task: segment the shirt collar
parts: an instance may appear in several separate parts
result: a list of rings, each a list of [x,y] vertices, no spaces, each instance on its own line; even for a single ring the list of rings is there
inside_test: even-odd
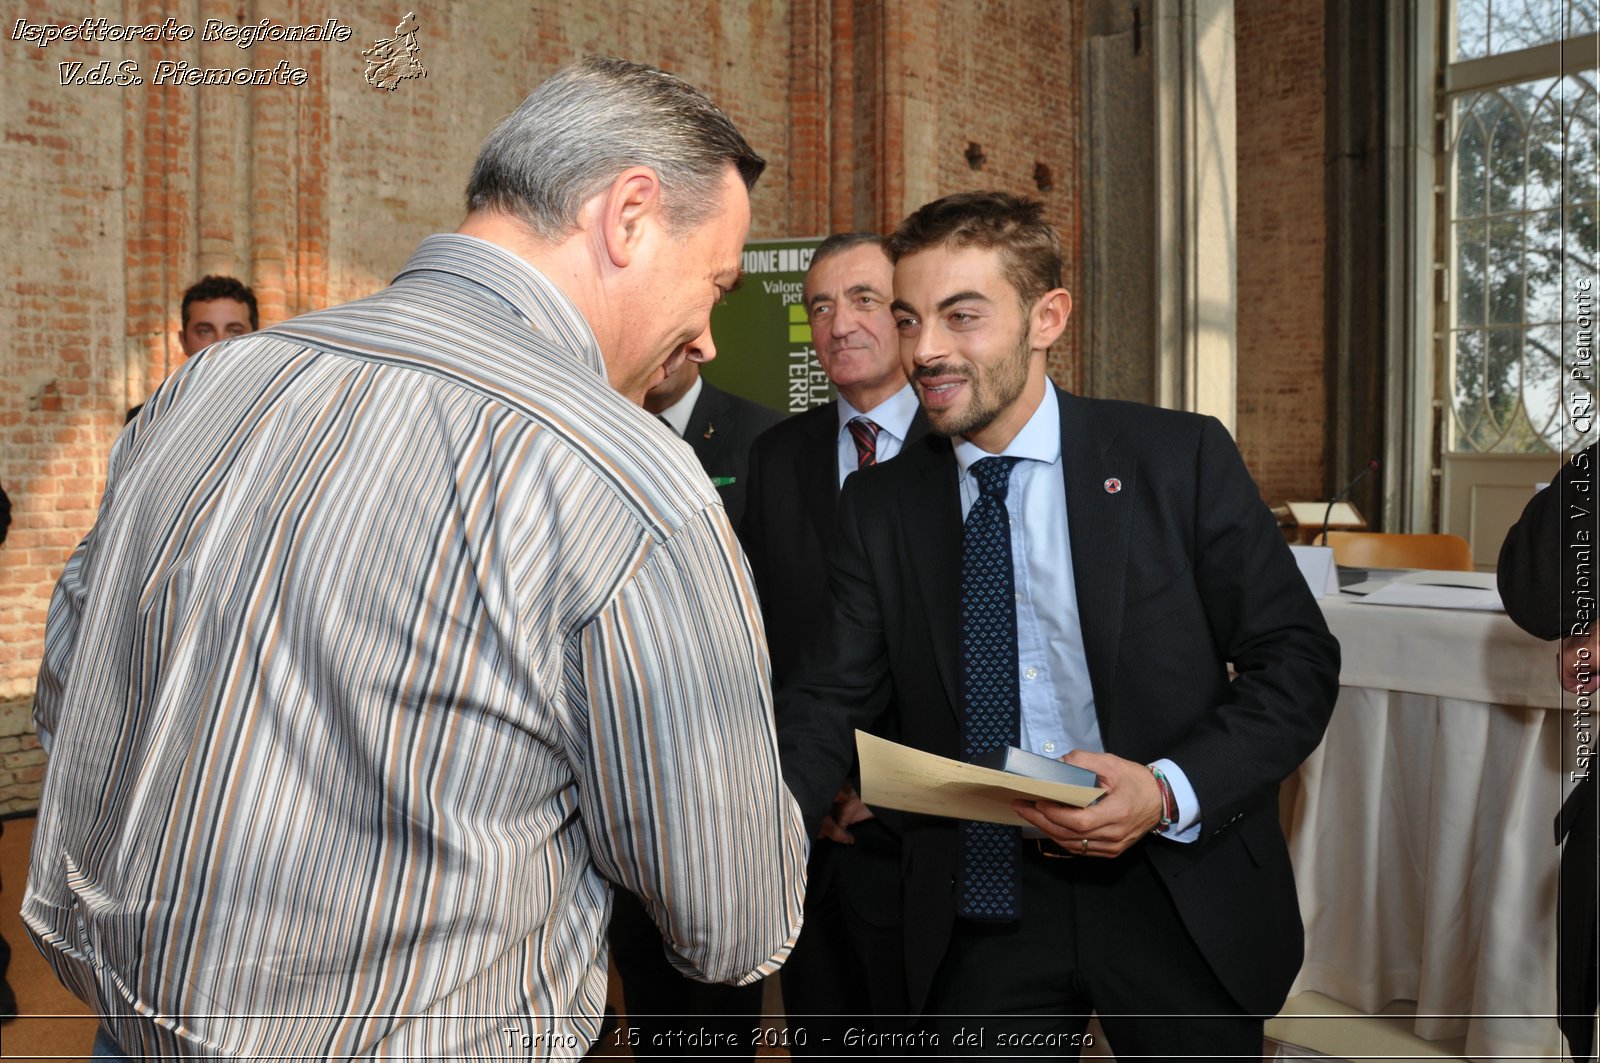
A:
[[[434,234],[426,238],[395,278],[396,282],[412,273],[429,272],[448,274],[487,289],[527,322],[534,331],[548,334],[556,344],[574,353],[603,378],[607,376],[604,359],[589,324],[569,298],[529,262],[500,245],[461,233]]]
[[[1061,429],[1058,404],[1055,400],[1054,390],[1047,384],[1038,406],[1023,427],[1000,454],[1052,464],[1059,462],[1061,455]],[[961,471],[964,476],[972,464],[983,458],[995,456],[973,443],[958,437],[954,442],[954,453]]]
[[[681,437],[685,435],[696,403],[703,389],[705,379],[698,375],[690,388],[672,405],[661,411],[657,416],[665,419],[677,435]]]
[[[905,440],[919,405],[909,381],[904,387],[868,411],[858,411],[841,393],[837,400],[840,433],[845,432],[845,426],[856,417],[866,416],[899,440]]]

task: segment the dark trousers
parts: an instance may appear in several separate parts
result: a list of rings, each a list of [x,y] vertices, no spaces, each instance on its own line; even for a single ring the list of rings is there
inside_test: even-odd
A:
[[[1120,1058],[1191,1060],[1201,1058],[1262,1059],[1264,1017],[1243,1015],[1196,948],[1154,869],[1137,850],[1114,860],[1045,857],[1033,842],[1025,841],[1022,871],[1022,917],[1017,923],[989,923],[960,919],[936,977],[923,1028],[934,1054],[1001,1059],[1027,1055],[1074,1059],[1081,1049],[1090,1012],[1096,1012],[1110,1048]]]
[[[845,848],[828,841],[816,841],[809,867],[804,926],[780,977],[791,1056],[838,1056],[843,1053],[872,1055],[847,1049],[854,1032],[884,1033],[909,1029],[900,909],[899,844],[876,820],[856,826],[857,844]]]
[[[92,1047],[91,1058],[115,1061],[115,1063],[129,1063],[127,1055],[104,1028],[99,1027]]]
[[[762,1025],[763,982],[742,986],[700,983],[681,974],[667,961],[660,932],[634,894],[616,889],[608,938],[622,985],[627,1022],[614,1036],[631,1048],[634,1058],[665,1058],[676,1057],[751,1060],[754,1054],[753,1032]]]
[[[1597,918],[1597,865],[1600,861],[1600,793],[1591,774],[1568,797],[1556,822],[1556,841],[1563,844],[1560,867],[1558,913],[1558,1020],[1574,1058],[1594,1059],[1595,1010],[1600,999],[1600,922]]]

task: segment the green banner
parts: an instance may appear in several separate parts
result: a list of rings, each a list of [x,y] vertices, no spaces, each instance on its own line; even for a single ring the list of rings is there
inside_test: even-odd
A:
[[[802,297],[803,280],[819,238],[788,239],[750,241],[743,252],[743,283],[712,311],[712,335],[719,355],[702,370],[705,379],[728,391],[792,414],[832,400],[834,392],[816,357]]]

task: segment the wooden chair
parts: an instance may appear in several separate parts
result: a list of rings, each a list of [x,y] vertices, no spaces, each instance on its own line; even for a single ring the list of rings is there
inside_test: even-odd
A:
[[[1474,570],[1469,543],[1465,538],[1450,534],[1409,534],[1330,531],[1327,535],[1327,544],[1334,550],[1335,560],[1338,565],[1368,568],[1399,568],[1468,571]]]

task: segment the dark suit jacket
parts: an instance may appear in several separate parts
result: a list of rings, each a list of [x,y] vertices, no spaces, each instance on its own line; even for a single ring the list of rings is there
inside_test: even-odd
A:
[[[1520,627],[1547,641],[1587,630],[1595,618],[1596,595],[1595,574],[1596,535],[1600,532],[1600,518],[1596,517],[1599,495],[1595,481],[1600,472],[1596,446],[1590,446],[1564,465],[1548,489],[1537,493],[1527,504],[1517,523],[1510,529],[1502,545],[1496,578],[1507,613]],[[1586,567],[1587,581],[1573,578],[1580,563]]]
[[[750,448],[757,435],[785,419],[783,414],[764,405],[730,394],[703,380],[701,392],[693,408],[684,437],[691,446],[706,472],[715,481],[730,522],[735,529],[739,528],[744,509]]]
[[[801,662],[822,650],[833,607],[829,576],[839,496],[838,467],[838,406],[832,401],[793,416],[760,435],[751,451],[749,493],[740,533],[756,582],[771,654],[775,690],[798,676]],[[835,886],[860,919],[879,926],[898,926],[900,857],[896,815],[890,813],[853,829],[857,844],[843,848],[825,840],[814,841],[808,888],[814,897]],[[927,421],[920,408],[907,429],[906,448],[927,434]],[[893,736],[893,719],[879,718],[879,733]]]
[[[1540,638],[1553,639],[1589,632],[1596,619],[1596,552],[1600,547],[1600,495],[1595,480],[1600,471],[1600,453],[1593,444],[1566,464],[1549,487],[1534,496],[1503,542],[1497,570],[1498,587],[1508,615],[1521,627]],[[1600,996],[1600,973],[1597,969],[1597,864],[1600,860],[1600,794],[1592,768],[1565,801],[1555,823],[1556,842],[1565,843],[1561,859],[1558,934],[1558,1008],[1560,1024],[1575,1055],[1581,1058],[1592,1054],[1595,1006]]]
[[[839,429],[837,402],[830,402],[793,416],[762,433],[750,450],[749,493],[739,534],[752,567],[761,601],[772,657],[774,687],[780,687],[793,677],[801,659],[827,629],[833,601],[827,584],[839,497],[837,445]],[[907,431],[906,447],[927,434],[927,420],[919,409]]]
[[[1120,858],[1152,861],[1194,940],[1229,992],[1249,1013],[1272,1014],[1280,1007],[1303,957],[1303,934],[1290,864],[1277,816],[1277,787],[1320,742],[1337,690],[1339,650],[1231,439],[1213,418],[1055,392],[1061,415],[1065,490],[1082,632],[1102,737],[1108,752],[1143,763],[1168,756],[1184,769],[1199,798],[1204,838],[1189,845],[1151,837]],[[852,727],[868,728],[892,691],[900,706],[899,731],[906,744],[946,756],[959,756],[959,578],[962,526],[957,467],[949,440],[929,436],[891,462],[851,477],[842,494],[832,576],[837,608],[830,652],[798,683],[781,690],[776,711],[786,779],[813,827],[821,820],[853,754]],[[921,1007],[951,932],[960,844],[953,820],[908,816],[905,834],[905,953],[913,1007]]]

